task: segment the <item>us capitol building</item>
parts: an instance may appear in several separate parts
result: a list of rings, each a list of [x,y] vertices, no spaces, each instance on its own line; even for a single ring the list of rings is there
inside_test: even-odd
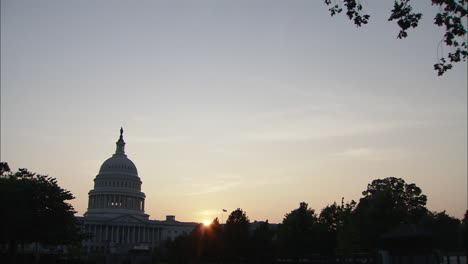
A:
[[[82,243],[88,252],[101,253],[127,253],[132,250],[152,250],[168,239],[173,239],[179,235],[191,232],[198,223],[177,222],[174,216],[168,215],[164,221],[154,220],[149,220],[149,215],[145,213],[145,194],[141,191],[142,183],[135,165],[125,154],[125,143],[123,137],[123,131],[121,127],[119,139],[116,143],[116,153],[104,162],[94,180],[94,188],[89,191],[89,199],[88,208],[83,217],[77,217],[84,232],[90,234],[90,238]]]

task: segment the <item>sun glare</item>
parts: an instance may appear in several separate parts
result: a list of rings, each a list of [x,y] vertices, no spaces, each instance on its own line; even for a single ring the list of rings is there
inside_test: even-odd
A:
[[[206,226],[210,226],[211,222],[207,220],[205,220],[204,222],[203,220],[203,225]]]

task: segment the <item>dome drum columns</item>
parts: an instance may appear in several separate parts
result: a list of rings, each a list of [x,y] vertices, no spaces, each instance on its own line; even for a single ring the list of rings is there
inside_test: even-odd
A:
[[[119,208],[137,210],[144,212],[144,197],[137,197],[128,195],[116,194],[96,194],[94,195],[90,195],[89,200],[88,208],[93,209],[106,208],[104,209]]]

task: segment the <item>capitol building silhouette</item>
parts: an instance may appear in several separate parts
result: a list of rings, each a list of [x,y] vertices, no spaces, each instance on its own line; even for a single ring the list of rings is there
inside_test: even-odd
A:
[[[125,142],[123,138],[123,130],[121,127],[119,139],[116,143],[116,152],[104,162],[94,180],[94,188],[89,191],[89,200],[87,210],[83,216],[77,218],[81,225],[82,231],[90,235],[82,244],[88,254],[104,255],[109,254],[126,254],[132,251],[144,251],[149,252],[158,247],[165,241],[172,240],[179,235],[191,232],[198,223],[188,222],[177,222],[174,215],[168,215],[165,220],[150,220],[149,215],[145,213],[145,195],[142,191],[142,183],[135,165],[127,156],[125,152]]]

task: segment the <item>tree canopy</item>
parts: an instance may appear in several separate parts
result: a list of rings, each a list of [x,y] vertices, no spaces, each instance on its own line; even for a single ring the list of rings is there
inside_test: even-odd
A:
[[[428,211],[425,206],[427,201],[427,196],[423,194],[421,189],[413,183],[408,185],[402,178],[389,177],[387,178],[373,180],[362,193],[365,197],[361,198],[357,209],[359,210],[372,207],[385,208],[392,210],[392,215],[404,218],[406,222],[416,221]]]
[[[464,25],[468,13],[467,4],[467,0],[430,0],[432,4],[439,7],[439,11],[434,18],[434,25],[444,28],[444,34],[439,45],[445,45],[450,51],[446,54],[438,54],[438,61],[434,66],[435,71],[441,76],[453,67],[453,63],[457,63],[461,61],[466,61],[468,54],[468,44],[466,40],[466,29]],[[397,38],[402,39],[408,37],[408,30],[412,28],[416,28],[423,14],[414,11],[410,0],[394,0],[393,8],[388,19],[390,21],[395,21],[400,29]],[[370,15],[363,12],[363,6],[360,0],[344,0],[338,1],[324,0],[326,5],[331,6],[329,9],[331,16],[337,15],[345,9],[347,17],[354,22],[356,26],[361,27],[369,22]]]
[[[7,163],[2,162],[0,165],[0,210],[3,214],[0,218],[0,225],[2,229],[0,233],[0,243],[9,243],[9,251],[15,251],[18,244],[32,243],[37,242],[46,245],[71,244],[79,242],[82,238],[78,222],[74,216],[75,212],[73,207],[67,201],[74,199],[74,196],[68,191],[59,186],[56,179],[45,175],[41,175],[30,172],[26,169],[19,169],[19,172],[12,173]]]
[[[342,247],[349,248],[348,245],[339,244],[339,241],[343,241],[338,237],[344,235],[349,236],[353,236],[346,229],[346,225],[349,221],[356,206],[356,202],[353,200],[345,204],[344,202],[344,198],[343,198],[340,206],[336,202],[323,208],[319,216],[318,220],[321,226],[321,239],[322,251],[326,251],[330,253],[334,253],[338,251],[338,248]]]
[[[358,230],[359,238],[359,247],[364,250],[368,250],[375,247],[384,233],[401,224],[417,224],[428,212],[425,206],[428,198],[422,193],[421,189],[414,184],[407,184],[403,179],[399,178],[390,177],[388,178],[373,180],[362,193],[364,197],[361,198],[350,222]]]
[[[314,210],[308,207],[307,202],[301,202],[298,208],[286,214],[281,225],[279,237],[281,245],[287,255],[298,257],[311,253],[311,249],[316,247],[317,232],[316,225],[318,221]]]
[[[250,221],[246,214],[246,212],[239,208],[230,213],[225,225],[224,236],[225,242],[226,254],[232,258],[238,257],[243,258],[247,257],[249,254],[249,247],[248,243],[249,239],[249,229]]]

